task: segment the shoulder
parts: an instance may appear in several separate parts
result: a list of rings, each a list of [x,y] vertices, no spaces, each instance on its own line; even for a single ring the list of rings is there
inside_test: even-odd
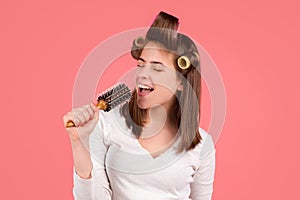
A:
[[[106,112],[102,110],[99,111],[99,118],[97,124],[94,129],[92,133],[90,135],[90,140],[96,140],[94,141],[101,139],[105,141],[110,137],[110,133],[112,132],[112,128],[115,127],[115,123],[120,122],[122,119],[120,115],[117,114],[119,113],[115,111],[119,110],[117,108],[110,111],[111,112]]]
[[[98,131],[100,128],[100,135],[106,139],[108,141],[109,141],[116,138],[124,136],[131,136],[132,138],[131,130],[127,126],[125,117],[121,114],[121,110],[120,107],[117,107],[108,112],[102,111],[102,109],[99,113],[99,120],[97,125]]]
[[[202,140],[201,139],[201,143],[203,142],[205,142],[203,143],[208,142],[213,144],[213,139],[211,135],[205,130],[203,128],[199,127],[199,132],[201,136]]]
[[[102,110],[99,111],[99,118],[98,125],[103,128],[108,127],[114,126],[116,125],[120,126],[122,123],[122,126],[125,122],[125,118],[120,114],[120,109],[119,107],[117,108],[110,110],[112,111],[106,112]]]
[[[195,148],[196,152],[197,150],[199,154],[200,152],[200,157],[204,157],[208,154],[214,152],[215,152],[215,147],[213,139],[211,135],[206,131],[200,127],[199,128],[199,132],[201,136],[202,140],[201,141]]]

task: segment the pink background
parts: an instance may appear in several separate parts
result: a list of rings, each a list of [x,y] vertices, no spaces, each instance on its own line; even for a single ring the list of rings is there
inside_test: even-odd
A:
[[[217,164],[213,199],[218,200],[263,200],[267,199],[278,200],[286,199],[293,200],[300,199],[299,180],[300,180],[299,117],[300,112],[299,77],[300,68],[299,51],[300,42],[299,11],[300,7],[296,0],[277,1],[265,0],[240,1],[236,0],[218,1],[104,1],[35,1],[1,1],[0,6],[1,37],[0,41],[1,57],[0,61],[1,71],[1,108],[0,173],[0,199],[72,199],[72,161],[70,145],[62,123],[62,116],[72,108],[72,90],[77,71],[84,59],[94,47],[107,38],[122,31],[150,25],[155,15],[162,10],[178,16],[181,21],[180,31],[188,34],[205,48],[218,66],[226,88],[227,98],[227,113],[223,132],[216,144],[217,154]],[[202,126],[206,128],[209,121],[209,97],[206,91],[203,98],[203,117]]]

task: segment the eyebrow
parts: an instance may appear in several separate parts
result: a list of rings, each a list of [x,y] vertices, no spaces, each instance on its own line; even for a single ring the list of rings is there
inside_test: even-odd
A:
[[[151,64],[160,64],[165,67],[166,67],[168,66],[164,65],[164,63],[157,61],[150,61]],[[143,62],[147,62],[142,58],[140,57],[136,60],[140,61],[139,60]]]

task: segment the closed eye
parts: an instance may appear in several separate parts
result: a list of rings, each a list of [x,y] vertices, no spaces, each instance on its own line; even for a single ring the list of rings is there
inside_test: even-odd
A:
[[[164,67],[160,64],[153,64],[152,66],[153,70],[160,72],[164,71]]]
[[[154,70],[160,72],[164,71],[163,68],[159,67],[153,67]]]
[[[145,60],[141,58],[138,58],[137,68],[138,67],[144,67],[145,65]]]

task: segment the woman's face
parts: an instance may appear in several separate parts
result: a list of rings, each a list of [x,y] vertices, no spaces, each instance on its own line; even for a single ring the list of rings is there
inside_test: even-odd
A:
[[[138,64],[136,78],[137,102],[138,106],[143,109],[147,109],[152,108],[159,105],[163,106],[169,112],[170,107],[175,99],[175,92],[182,89],[181,82],[177,77],[176,74],[174,59],[174,54],[171,53],[164,50],[160,44],[153,42],[149,42],[144,48],[139,59],[138,60]]]

